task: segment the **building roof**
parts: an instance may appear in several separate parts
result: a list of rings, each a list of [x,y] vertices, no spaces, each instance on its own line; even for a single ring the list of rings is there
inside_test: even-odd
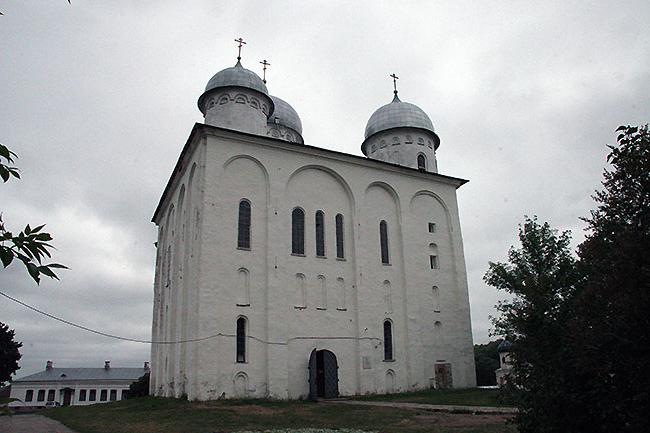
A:
[[[54,368],[30,375],[19,379],[13,380],[13,383],[28,382],[59,382],[89,380],[98,381],[125,380],[136,380],[145,374],[148,370],[140,368]]]
[[[270,96],[274,103],[274,110],[272,114],[268,119],[268,123],[273,124],[277,123],[286,127],[292,129],[302,135],[302,125],[300,117],[293,107],[285,101],[280,98],[275,96]]]
[[[437,139],[432,122],[426,113],[421,109],[415,105],[407,102],[402,102],[398,97],[396,93],[391,103],[385,105],[376,110],[371,116],[367,123],[365,131],[365,139],[367,139],[376,133],[395,128],[408,127],[422,129],[433,133],[436,138],[436,149],[439,144],[439,139]]]

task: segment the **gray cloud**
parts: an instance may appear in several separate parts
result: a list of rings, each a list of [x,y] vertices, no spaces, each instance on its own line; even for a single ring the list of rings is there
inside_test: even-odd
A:
[[[389,73],[397,72],[401,99],[418,104],[430,115],[442,141],[438,156],[442,173],[471,179],[458,193],[465,247],[475,341],[485,342],[494,303],[504,297],[481,281],[489,260],[504,260],[508,247],[516,242],[516,228],[524,214],[537,215],[559,229],[572,229],[576,245],[582,238],[583,224],[577,219],[594,206],[590,196],[599,185],[607,151],[617,125],[645,123],[650,118],[649,63],[650,30],[644,24],[650,5],[642,1],[618,2],[616,7],[592,2],[408,2],[250,2],[196,1],[189,6],[173,1],[118,2],[57,2],[4,4],[0,21],[0,141],[17,152],[24,180],[0,186],[1,210],[13,230],[21,224],[47,222],[58,249],[55,259],[71,267],[59,282],[45,281],[37,288],[18,266],[0,272],[0,289],[72,321],[129,337],[148,338],[150,334],[155,229],[149,220],[193,123],[202,120],[195,103],[209,77],[235,62],[234,37],[242,36],[249,42],[242,55],[245,67],[258,71],[258,60],[269,59],[269,91],[293,104],[302,117],[306,143],[358,155],[369,114],[392,98]],[[149,346],[114,341],[65,327],[0,298],[0,314],[24,343],[21,376],[42,369],[46,359],[68,366],[102,365],[105,358],[117,365],[138,365],[149,357]]]

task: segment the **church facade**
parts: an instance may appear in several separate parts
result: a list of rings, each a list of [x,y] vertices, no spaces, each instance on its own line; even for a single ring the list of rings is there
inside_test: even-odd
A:
[[[476,386],[466,272],[456,195],[456,190],[467,181],[437,173],[436,151],[440,143],[429,117],[417,106],[395,99],[371,115],[361,148],[366,158],[305,145],[299,116],[287,102],[269,95],[265,82],[238,62],[235,66],[216,73],[197,102],[206,122],[194,125],[152,219],[158,227],[152,339],[161,343],[152,345],[150,393],[203,400],[222,398],[264,398],[293,399],[394,392],[437,387],[467,387]]]

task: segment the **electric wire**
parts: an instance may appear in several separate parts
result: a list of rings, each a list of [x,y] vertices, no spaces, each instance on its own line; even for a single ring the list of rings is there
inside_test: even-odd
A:
[[[218,333],[203,337],[176,341],[158,341],[130,338],[104,332],[78,324],[46,312],[17,299],[1,291],[0,295],[37,313],[70,326],[95,334],[106,337],[124,341],[147,344],[152,344],[167,345],[199,342],[220,337],[225,337],[236,338],[237,334]],[[373,340],[382,343],[381,339],[374,337],[335,336],[299,336],[290,338],[285,342],[279,342],[267,341],[251,335],[247,335],[246,337],[264,344],[273,345],[288,345],[290,341],[297,340],[328,340],[332,339],[339,340]]]

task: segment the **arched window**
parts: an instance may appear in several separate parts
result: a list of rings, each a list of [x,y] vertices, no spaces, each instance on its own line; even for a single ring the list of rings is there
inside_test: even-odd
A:
[[[435,243],[431,243],[429,247],[430,247],[430,265],[431,269],[439,269],[438,251],[438,247]]]
[[[393,353],[393,341],[392,324],[389,320],[385,320],[383,324],[384,332],[384,361],[390,361],[394,360]]]
[[[417,164],[418,170],[426,170],[426,158],[423,154],[419,154],[417,157]]]
[[[337,214],[335,218],[336,232],[336,248],[337,258],[341,258],[341,259],[345,257],[344,244],[344,222],[343,215]]]
[[[243,316],[237,319],[236,326],[236,362],[241,363],[246,363],[246,320]]]
[[[251,223],[251,205],[249,201],[243,198],[239,203],[238,228],[238,248],[246,249],[250,249]]]
[[[299,208],[295,208],[292,213],[292,254],[304,254],[304,211]]]
[[[380,223],[380,239],[381,259],[383,264],[390,264],[389,252],[388,247],[388,242],[387,223],[383,219]]]
[[[315,226],[316,248],[316,256],[321,257],[325,257],[325,237],[324,218],[324,214],[322,210],[318,210],[315,215]]]

